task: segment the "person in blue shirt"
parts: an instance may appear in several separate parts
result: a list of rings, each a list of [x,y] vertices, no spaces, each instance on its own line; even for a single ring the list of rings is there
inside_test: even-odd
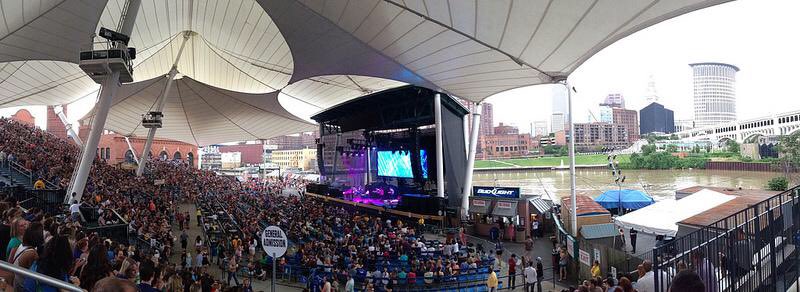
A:
[[[70,278],[69,275],[73,260],[69,241],[66,237],[59,235],[55,235],[45,246],[42,255],[37,262],[34,262],[30,269],[36,272],[77,285],[81,282],[75,277]],[[60,290],[43,282],[40,282],[30,277],[26,277],[24,281],[23,286],[25,291],[56,292]]]

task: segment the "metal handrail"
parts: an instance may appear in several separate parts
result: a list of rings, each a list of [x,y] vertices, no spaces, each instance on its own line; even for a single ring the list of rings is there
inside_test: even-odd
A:
[[[63,290],[79,292],[83,292],[84,290],[74,285],[39,273],[34,272],[24,268],[8,263],[4,261],[0,261],[0,270],[4,270],[9,271],[21,276],[28,277],[32,278]]]

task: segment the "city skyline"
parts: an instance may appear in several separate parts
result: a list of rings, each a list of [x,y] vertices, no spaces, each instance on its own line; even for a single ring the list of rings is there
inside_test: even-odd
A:
[[[800,1],[776,0],[761,1],[741,0],[716,6],[671,19],[618,41],[590,59],[570,76],[569,80],[578,92],[573,94],[574,122],[590,122],[589,110],[599,119],[599,105],[608,94],[620,93],[626,98],[626,109],[640,110],[648,105],[649,85],[652,76],[659,103],[674,111],[676,120],[693,119],[693,78],[690,63],[707,62],[721,62],[738,66],[736,100],[737,118],[747,119],[800,108],[799,92],[782,84],[793,84],[794,68],[800,66],[800,58],[795,57],[800,48],[800,40],[786,36],[800,34],[800,21],[792,13],[800,10]],[[538,120],[550,120],[553,99],[563,98],[566,104],[566,93],[562,85],[542,85],[516,89],[495,95],[485,100],[494,104],[495,121],[515,125],[526,132],[530,122]],[[776,103],[781,105],[780,111],[773,108]]]

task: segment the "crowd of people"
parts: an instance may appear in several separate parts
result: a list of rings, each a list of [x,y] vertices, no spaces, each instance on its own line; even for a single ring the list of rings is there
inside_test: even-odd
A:
[[[239,283],[235,276],[243,269],[256,279],[266,276],[260,265],[267,257],[257,251],[260,232],[265,225],[279,225],[296,247],[292,254],[280,259],[282,272],[300,274],[318,289],[341,286],[352,289],[356,281],[366,289],[390,290],[393,285],[422,285],[455,280],[457,275],[474,273],[493,264],[494,260],[488,253],[466,247],[466,243],[457,238],[441,242],[427,239],[417,231],[416,223],[333,205],[321,199],[303,196],[305,181],[298,179],[273,179],[265,181],[239,181],[194,168],[184,163],[171,161],[151,161],[145,176],[138,177],[132,172],[95,159],[81,202],[73,201],[65,216],[53,216],[34,209],[26,210],[17,205],[16,198],[8,195],[2,203],[3,224],[0,228],[0,245],[9,247],[1,256],[9,262],[68,281],[89,290],[106,277],[125,279],[167,291],[190,291],[191,286],[205,290],[227,286],[209,273],[208,267],[215,258],[237,287],[248,287],[251,276]],[[78,147],[38,129],[0,118],[0,156],[30,169],[37,177],[66,186],[78,155]],[[174,233],[173,225],[188,229],[192,216],[179,210],[180,202],[202,202],[218,201],[233,218],[239,231],[212,244],[204,238],[195,238],[195,257],[190,253],[185,232]],[[86,231],[85,227],[113,225],[124,221],[128,223],[130,242],[118,242]],[[23,287],[31,279],[17,279],[11,274],[2,277],[9,286]],[[173,254],[180,255],[181,261],[169,262]],[[287,194],[287,188],[299,191]],[[197,223],[204,219],[197,213]],[[154,179],[164,181],[155,185]],[[28,284],[40,287],[41,283]]]

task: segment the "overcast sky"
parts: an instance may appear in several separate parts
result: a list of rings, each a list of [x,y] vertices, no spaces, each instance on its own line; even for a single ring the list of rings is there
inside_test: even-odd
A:
[[[740,68],[737,78],[737,114],[740,119],[753,118],[793,110],[800,110],[800,91],[794,87],[800,80],[800,18],[797,14],[800,9],[800,0],[741,0],[704,9],[663,22],[618,41],[591,58],[570,76],[569,80],[579,93],[572,96],[576,122],[590,121],[590,110],[599,118],[598,105],[608,93],[623,93],[628,108],[638,110],[646,105],[644,96],[650,74],[654,78],[661,103],[675,111],[676,119],[691,119],[693,115],[692,73],[688,64],[698,62],[720,62],[733,64]],[[504,122],[516,124],[524,132],[528,132],[530,122],[538,120],[550,120],[552,93],[566,94],[562,86],[543,85],[517,89],[490,97],[486,100],[494,104],[494,123]]]
[[[646,105],[644,97],[650,74],[654,78],[661,103],[673,110],[677,119],[691,119],[693,114],[692,80],[689,62],[723,62],[738,66],[741,70],[737,75],[737,110],[739,119],[752,118],[785,111],[800,110],[800,95],[794,87],[800,80],[800,18],[797,14],[800,9],[800,0],[740,0],[690,13],[661,23],[625,38],[606,48],[583,64],[569,79],[578,92],[574,97],[574,115],[576,122],[591,121],[589,110],[599,117],[598,105],[608,93],[623,93],[628,108],[637,110]],[[515,124],[524,132],[529,131],[529,123],[538,120],[550,120],[552,94],[564,94],[563,86],[541,85],[508,91],[486,99],[494,105],[494,123],[504,122]],[[70,106],[68,118],[74,122],[89,110],[95,99],[93,95]],[[45,128],[45,107],[26,107],[37,117],[37,125]],[[14,113],[18,108],[0,110],[0,115],[6,116]]]

